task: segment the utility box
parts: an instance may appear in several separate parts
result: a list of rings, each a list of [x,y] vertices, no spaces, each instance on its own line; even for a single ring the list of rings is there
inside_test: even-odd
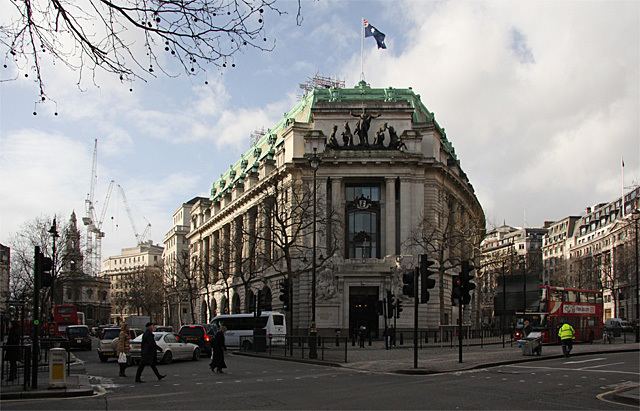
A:
[[[62,348],[53,348],[49,350],[49,388],[66,388],[67,382],[66,368],[67,354],[66,350]]]

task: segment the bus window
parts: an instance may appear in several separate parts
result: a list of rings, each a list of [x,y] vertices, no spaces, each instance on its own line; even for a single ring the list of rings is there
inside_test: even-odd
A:
[[[567,294],[567,299],[563,301],[572,302],[577,302],[576,293],[577,292],[572,291],[568,291]]]
[[[596,303],[598,304],[602,304],[603,302],[602,293],[598,293],[596,296]]]

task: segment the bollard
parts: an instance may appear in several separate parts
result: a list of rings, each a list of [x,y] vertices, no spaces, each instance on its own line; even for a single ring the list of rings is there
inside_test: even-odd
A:
[[[67,378],[66,367],[67,353],[65,349],[61,348],[51,348],[48,355],[49,363],[49,388],[66,388],[66,376]]]
[[[348,342],[346,337],[345,336],[344,351],[344,362],[347,363],[348,347]]]

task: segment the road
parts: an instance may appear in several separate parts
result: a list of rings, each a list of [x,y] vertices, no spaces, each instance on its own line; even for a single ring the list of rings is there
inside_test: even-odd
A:
[[[582,356],[565,359],[547,360],[450,374],[418,376],[360,372],[346,368],[336,368],[265,359],[227,355],[227,374],[217,375],[210,372],[206,358],[196,362],[179,362],[160,366],[160,372],[169,376],[159,383],[148,368],[144,371],[145,384],[134,384],[135,368],[127,369],[128,378],[118,378],[118,365],[113,360],[106,364],[99,363],[95,352],[79,352],[78,357],[85,360],[88,374],[103,377],[103,384],[106,388],[105,394],[89,398],[3,402],[2,410],[51,409],[65,410],[76,409],[159,409],[163,410],[190,409],[485,409],[620,409],[629,407],[600,400],[595,397],[619,386],[639,381],[640,356],[639,352]]]

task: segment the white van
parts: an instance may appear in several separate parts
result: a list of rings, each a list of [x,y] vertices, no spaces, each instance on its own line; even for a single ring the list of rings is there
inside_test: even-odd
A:
[[[263,311],[260,317],[256,317],[253,313],[249,314],[241,314],[219,315],[212,320],[212,324],[218,329],[222,325],[226,326],[225,339],[225,344],[229,347],[236,347],[240,348],[241,340],[245,350],[249,349],[253,342],[253,332],[254,328],[262,328],[266,330],[267,344],[280,345],[284,344],[285,338],[287,332],[285,315],[279,312]]]

